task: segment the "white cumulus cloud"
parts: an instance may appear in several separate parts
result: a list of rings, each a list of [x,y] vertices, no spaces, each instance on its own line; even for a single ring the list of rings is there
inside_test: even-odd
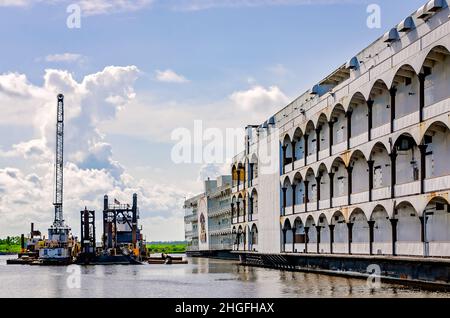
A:
[[[187,79],[182,75],[178,74],[174,71],[170,69],[168,69],[163,71],[159,70],[156,70],[155,75],[156,80],[161,81],[159,82],[174,83],[186,83],[190,81]]]

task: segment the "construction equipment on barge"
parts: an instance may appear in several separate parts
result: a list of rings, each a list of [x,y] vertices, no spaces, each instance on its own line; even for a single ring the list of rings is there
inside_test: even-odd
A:
[[[96,249],[95,238],[95,211],[90,211],[86,208],[81,213],[81,252],[77,257],[75,262],[78,264],[140,264],[147,256],[146,244],[141,233],[142,228],[138,228],[139,211],[137,203],[137,194],[133,194],[132,207],[128,204],[122,204],[115,199],[113,204],[109,204],[108,196],[104,195],[103,225],[102,246],[100,249]]]

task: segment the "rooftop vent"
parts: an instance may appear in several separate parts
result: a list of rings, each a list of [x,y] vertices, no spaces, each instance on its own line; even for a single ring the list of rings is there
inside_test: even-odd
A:
[[[398,31],[401,32],[406,32],[410,31],[415,28],[414,22],[412,17],[410,16],[409,16],[401,22],[398,26]]]
[[[385,34],[383,40],[387,43],[391,43],[396,41],[399,40],[399,34],[396,28],[393,28]]]
[[[358,68],[359,62],[356,56],[352,58],[346,63],[346,68],[349,69],[353,69],[353,70]]]
[[[421,19],[425,19],[429,18],[431,14],[427,12],[426,6],[427,6],[426,4],[422,6],[418,9],[417,14],[417,18]]]
[[[320,85],[316,84],[311,90],[311,94],[313,95],[317,95],[320,94],[321,88],[320,90]]]
[[[445,3],[445,1],[443,0],[430,0],[426,5],[426,10],[428,13],[432,12],[436,12],[443,8]]]

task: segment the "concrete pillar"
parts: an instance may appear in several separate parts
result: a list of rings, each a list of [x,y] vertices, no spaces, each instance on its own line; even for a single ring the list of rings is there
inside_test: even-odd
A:
[[[418,145],[418,147],[420,151],[420,162],[421,166],[420,173],[420,193],[424,195],[425,189],[426,167],[426,150],[428,145],[424,144],[420,144],[422,145]]]
[[[367,99],[368,115],[368,140],[371,141],[371,133],[372,125],[373,111],[373,107],[374,101],[370,99],[368,101]]]
[[[319,204],[320,198],[321,200],[320,189],[321,175],[319,174],[316,178],[317,195],[316,204],[317,202],[317,210],[321,209],[318,207],[320,206]]]
[[[333,202],[332,204],[334,193],[334,173],[332,172],[329,173],[330,189],[330,206],[328,207],[332,208],[333,206]]]
[[[333,127],[334,123],[333,121],[329,121],[328,123],[329,127],[329,156],[332,156],[332,152],[333,138]]]
[[[304,164],[306,167],[307,163],[308,149],[308,137],[310,137],[306,134],[303,135],[304,141]]]
[[[287,199],[286,201],[286,194],[287,188],[285,187],[282,188],[283,195],[282,210],[282,215],[285,215],[286,203]]]
[[[370,160],[366,163],[368,163],[369,175],[369,202],[373,201],[372,200],[373,180],[374,170],[374,160]]]
[[[309,198],[308,191],[308,187],[309,181],[306,181],[305,179],[304,183],[305,199],[305,203],[304,201],[305,207],[305,212],[307,211]]]
[[[319,226],[316,226],[317,236],[317,251],[318,255],[320,252],[320,248],[321,234],[321,228],[323,227]]]
[[[373,255],[373,251],[374,233],[374,229],[375,221],[371,220],[368,221],[369,229],[369,254],[372,255]]]
[[[348,231],[348,254],[352,254],[351,251],[352,235],[352,233],[353,223],[347,223]]]
[[[425,104],[425,74],[422,73],[418,75],[419,81],[419,119],[421,123],[423,120],[423,111]]]
[[[316,135],[316,161],[319,161],[320,142],[320,134],[321,128],[320,126],[315,129]]]
[[[309,230],[309,227],[304,227],[305,235],[305,253],[308,253],[308,246],[309,238],[308,234]]]
[[[296,196],[296,186],[298,185],[294,184],[292,186],[292,214],[295,214]]]
[[[347,191],[348,199],[348,205],[351,205],[351,201],[352,187],[352,172],[353,168],[352,166],[348,166],[347,168],[346,166],[348,177],[348,187]]]
[[[334,231],[335,225],[331,224],[329,225],[330,237],[330,254],[333,254],[333,250],[334,236]]]
[[[394,256],[396,255],[396,251],[397,233],[397,229],[398,219],[390,219],[391,226],[392,230],[392,255]]]
[[[352,111],[350,110],[346,112],[347,124],[347,150],[350,149],[351,130],[351,123]]]
[[[295,252],[295,236],[296,228],[292,228],[293,241],[292,244],[292,252]]]
[[[394,87],[393,87],[389,90],[390,94],[390,109],[391,113],[390,120],[390,132],[393,133],[394,131],[394,126],[396,107],[396,97],[397,89]]]
[[[296,160],[297,160],[295,151],[296,143],[297,142],[293,141],[291,142],[292,154],[292,170],[294,170],[294,164]]]
[[[391,160],[391,198],[393,199],[395,198],[395,194],[396,176],[396,164],[397,152],[395,147],[389,155]]]

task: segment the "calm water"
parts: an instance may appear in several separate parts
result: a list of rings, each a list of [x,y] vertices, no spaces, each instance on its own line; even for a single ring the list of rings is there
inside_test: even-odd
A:
[[[12,256],[0,256],[0,297],[160,297],[304,297],[450,297],[450,293],[422,291],[383,283],[379,289],[372,292],[368,289],[364,280],[335,277],[310,273],[288,272],[268,269],[240,266],[235,262],[206,259],[189,259],[189,265],[100,266],[79,266],[65,267],[51,267],[12,265],[6,265],[6,260]],[[67,288],[76,285],[76,280],[71,280],[70,271],[73,267],[81,273],[79,288]]]

